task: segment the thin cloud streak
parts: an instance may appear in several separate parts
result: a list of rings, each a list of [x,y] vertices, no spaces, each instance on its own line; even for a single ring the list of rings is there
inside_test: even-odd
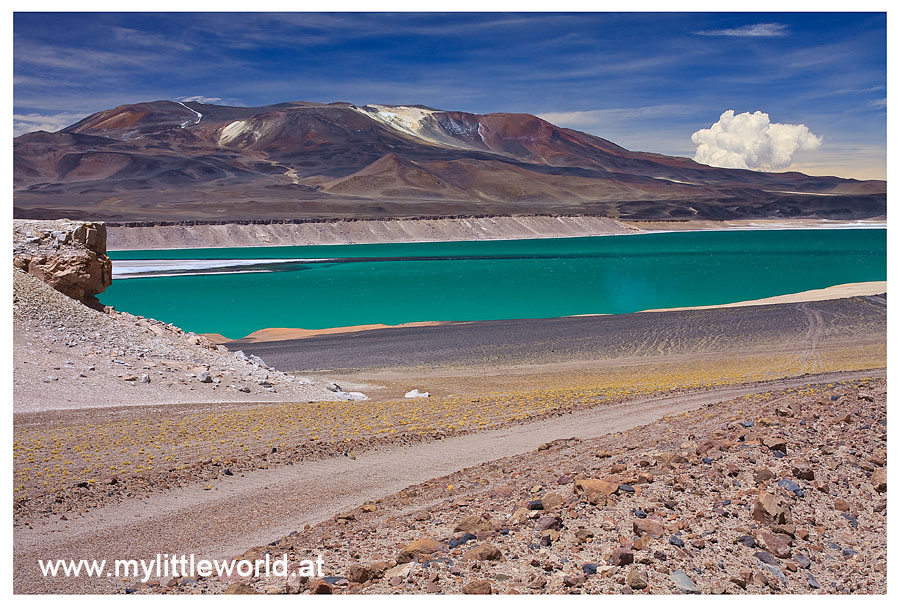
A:
[[[778,23],[760,23],[741,27],[715,30],[704,30],[692,32],[697,35],[710,36],[743,37],[782,37],[788,35],[788,29],[786,25]]]

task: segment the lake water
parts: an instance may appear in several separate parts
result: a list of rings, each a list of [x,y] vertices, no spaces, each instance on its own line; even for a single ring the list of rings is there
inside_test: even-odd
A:
[[[181,260],[180,271],[225,271],[229,273],[116,279],[99,299],[117,309],[162,320],[196,333],[217,332],[234,339],[266,327],[321,328],[379,323],[394,324],[419,321],[533,318],[585,314],[619,314],[649,309],[729,303],[822,288],[842,283],[886,280],[886,229],[852,229],[848,230],[780,230],[654,233],[643,235],[530,240],[139,251],[110,252],[113,260]],[[212,260],[234,260],[234,271],[213,267],[230,264]]]

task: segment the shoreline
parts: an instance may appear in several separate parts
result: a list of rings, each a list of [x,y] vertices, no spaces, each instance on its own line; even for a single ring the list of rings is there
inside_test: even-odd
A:
[[[675,311],[706,310],[712,309],[799,303],[884,294],[887,292],[887,281],[871,281],[840,284],[820,289],[816,289],[757,299],[728,303],[703,306],[691,306],[642,310],[632,313],[655,313]],[[457,322],[449,321],[428,321],[404,323],[396,325],[374,324],[314,329],[274,327],[257,330],[239,339],[230,339],[218,333],[203,333],[202,335],[217,344],[233,343],[254,344],[304,339],[328,335],[357,333],[370,331],[443,325],[453,323],[474,323],[479,321],[465,321]],[[621,314],[580,314],[566,317],[591,317]]]
[[[886,219],[837,220],[800,218],[794,219],[688,220],[624,220],[590,215],[574,216],[529,215],[455,218],[433,218],[310,222],[306,223],[166,225],[152,226],[109,226],[108,251],[257,247],[405,243],[566,238],[621,235],[638,235],[679,231],[705,231],[811,229],[871,229],[886,228]]]

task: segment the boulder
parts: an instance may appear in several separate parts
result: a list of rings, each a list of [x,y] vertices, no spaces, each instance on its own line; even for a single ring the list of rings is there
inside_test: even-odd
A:
[[[474,515],[461,519],[454,528],[454,532],[459,532],[476,534],[480,532],[489,531],[493,529],[493,525],[491,521],[486,519],[479,515]]]
[[[13,251],[13,265],[39,279],[61,293],[97,309],[103,308],[95,296],[105,291],[112,281],[112,262],[106,254],[106,226],[102,223],[63,220],[53,221],[38,221],[16,220],[14,224]],[[58,234],[52,238],[51,233]]]
[[[476,580],[465,585],[462,589],[463,594],[483,595],[492,594],[492,586],[488,580]]]

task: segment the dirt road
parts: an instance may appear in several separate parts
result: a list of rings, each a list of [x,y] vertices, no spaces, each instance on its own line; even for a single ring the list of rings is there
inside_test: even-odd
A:
[[[40,523],[14,531],[14,591],[18,593],[101,593],[117,591],[136,582],[110,578],[43,578],[37,559],[98,559],[155,558],[156,554],[195,554],[199,558],[233,557],[252,547],[318,522],[369,500],[380,498],[417,483],[481,463],[532,450],[544,442],[569,437],[591,438],[643,425],[663,417],[748,394],[868,376],[884,376],[884,370],[867,372],[833,373],[632,400],[621,404],[600,407],[517,427],[461,436],[443,441],[363,453],[354,460],[343,457],[266,470],[216,481],[212,486],[195,485],[94,510],[76,519]]]

